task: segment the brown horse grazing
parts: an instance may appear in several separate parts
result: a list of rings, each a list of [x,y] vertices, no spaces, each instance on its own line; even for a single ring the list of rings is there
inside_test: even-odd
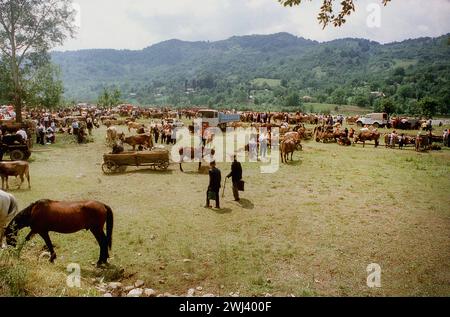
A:
[[[182,165],[183,162],[185,157],[190,157],[191,161],[192,160],[200,158],[199,163],[198,169],[200,170],[203,158],[207,155],[215,156],[215,150],[213,149],[206,149],[203,146],[198,148],[190,147],[183,147],[179,149],[180,160],[179,164],[181,173],[182,172],[184,172]]]
[[[53,262],[56,258],[56,254],[52,243],[49,236],[49,231],[54,232],[67,234],[77,232],[83,230],[90,230],[95,237],[100,247],[100,256],[97,265],[106,264],[109,257],[108,251],[112,246],[113,217],[113,213],[110,207],[102,203],[95,201],[69,202],[63,202],[47,200],[39,200],[26,208],[16,215],[7,227],[5,233],[8,245],[15,246],[17,237],[18,231],[26,227],[30,227],[32,231],[26,236],[26,241],[30,240],[34,234],[39,234],[43,239],[51,254],[49,262]],[[106,222],[106,236],[103,229]]]

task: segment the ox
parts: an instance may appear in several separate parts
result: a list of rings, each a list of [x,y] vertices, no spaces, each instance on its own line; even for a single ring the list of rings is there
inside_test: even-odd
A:
[[[363,147],[365,147],[365,142],[368,141],[375,141],[375,147],[378,147],[379,144],[380,134],[378,131],[374,130],[372,131],[364,131],[360,132],[357,136],[354,137],[354,143],[362,142],[363,143]]]
[[[288,155],[291,154],[291,161],[293,161],[293,154],[296,149],[297,145],[295,141],[292,139],[285,139],[285,140],[281,142],[280,151],[281,159],[282,163],[287,163],[288,161]]]
[[[127,123],[128,129],[128,130],[130,133],[132,129],[138,130],[142,128],[145,128],[145,125],[143,124],[138,123],[130,121],[130,122]]]
[[[302,150],[302,145],[300,144],[301,142],[302,136],[301,132],[289,132],[285,134],[283,138],[283,141],[287,141],[291,140],[294,141],[295,145],[296,145],[296,149],[301,150]]]
[[[20,177],[21,181],[18,187],[20,189],[24,181],[24,176],[28,177],[27,178],[28,184],[28,188],[31,189],[30,181],[29,166],[28,162],[20,161],[13,162],[0,162],[0,175],[2,179],[2,189],[4,189],[4,184],[6,181],[6,190],[10,189],[9,188],[8,179],[9,176]]]
[[[122,142],[132,146],[134,152],[137,145],[140,145],[150,149],[153,147],[153,142],[152,138],[150,134],[143,134],[134,136],[126,137],[123,134],[119,137]]]

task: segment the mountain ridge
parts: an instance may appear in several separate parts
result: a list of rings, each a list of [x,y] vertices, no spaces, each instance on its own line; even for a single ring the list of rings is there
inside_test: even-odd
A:
[[[423,95],[429,95],[443,89],[444,83],[450,81],[450,50],[449,41],[450,33],[434,38],[427,37],[383,44],[366,39],[356,38],[338,39],[326,42],[313,41],[284,32],[274,34],[235,36],[219,41],[185,41],[173,39],[154,44],[141,50],[93,49],[51,53],[53,62],[61,67],[66,97],[75,100],[94,101],[104,88],[115,86],[121,90],[125,100],[131,94],[136,97],[129,101],[140,103],[201,103],[247,102],[252,88],[251,81],[258,78],[277,79],[287,83],[285,94],[294,91],[315,97],[324,94],[328,95],[340,88],[347,89],[347,99],[357,94],[353,90],[394,90],[396,85],[385,81],[397,67],[404,68],[406,81],[417,82],[422,73],[436,72],[445,80],[423,89]],[[263,103],[283,102],[283,95],[271,88],[273,95],[263,99]],[[185,95],[187,87],[196,92],[187,99]],[[165,96],[163,100],[154,96]]]

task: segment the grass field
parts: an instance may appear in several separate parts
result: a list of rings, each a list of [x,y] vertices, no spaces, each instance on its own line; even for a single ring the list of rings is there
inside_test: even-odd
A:
[[[257,78],[253,80],[250,83],[255,86],[262,87],[266,85],[267,85],[271,88],[275,88],[280,86],[281,84],[281,80],[279,79],[261,78]]]
[[[182,174],[174,164],[167,173],[131,168],[121,175],[106,176],[101,172],[102,154],[108,151],[104,143],[105,127],[95,131],[95,142],[86,145],[64,144],[35,148],[31,164],[32,190],[13,191],[21,207],[42,198],[61,200],[95,199],[111,205],[115,214],[115,222],[111,263],[113,268],[105,271],[91,265],[98,259],[98,247],[90,233],[85,232],[69,235],[51,234],[58,256],[55,264],[49,264],[46,259],[39,259],[44,243],[38,236],[25,245],[19,260],[15,259],[9,285],[17,285],[14,289],[0,279],[0,295],[57,296],[99,296],[92,279],[101,277],[131,285],[138,279],[144,280],[146,286],[163,293],[182,295],[190,288],[201,286],[203,290],[197,294],[227,295],[232,292],[245,296],[262,296],[268,293],[275,296],[406,296],[450,295],[450,153],[448,149],[431,153],[416,153],[410,148],[402,151],[361,145],[345,148],[337,145],[308,142],[304,144],[304,151],[295,154],[293,163],[282,166],[276,174],[261,174],[257,163],[243,163],[246,186],[242,204],[234,203],[229,185],[220,211],[203,209],[208,176],[195,173],[196,164],[185,164]],[[68,288],[66,284],[67,273],[66,268],[70,262],[81,265],[82,289]],[[378,262],[382,269],[382,288],[367,288],[367,265]],[[229,171],[229,164],[221,163],[222,176]]]
[[[359,106],[345,105],[328,104],[320,103],[304,103],[303,106],[305,110],[311,113],[323,113],[328,112],[332,114],[353,115],[351,116],[359,115],[363,115],[372,112],[371,109],[358,107]]]

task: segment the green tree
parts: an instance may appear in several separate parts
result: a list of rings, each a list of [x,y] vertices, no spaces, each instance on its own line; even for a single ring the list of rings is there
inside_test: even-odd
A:
[[[354,97],[353,98],[353,104],[354,104],[359,107],[368,107],[370,105],[370,101],[368,97],[364,95],[358,95]]]
[[[331,96],[333,103],[334,103],[338,105],[344,105],[346,102],[346,93],[344,89],[342,88],[338,88],[333,92]]]
[[[289,94],[285,101],[285,107],[294,108],[300,108],[301,106],[301,100],[299,94],[295,92]]]
[[[394,69],[393,74],[394,76],[398,76],[403,77],[405,76],[405,69],[402,67],[398,67]]]
[[[340,26],[346,22],[346,17],[355,11],[355,7],[354,0],[322,0],[321,10],[318,15],[318,19],[321,25],[322,24],[324,29],[330,22],[335,26]],[[291,7],[295,5],[300,5],[302,2],[302,0],[278,0],[282,5]],[[333,6],[335,2],[340,2],[340,11],[336,13],[334,10]],[[392,0],[382,0],[383,5],[388,5],[386,4]]]
[[[68,35],[73,36],[74,32],[74,28],[73,24],[75,13],[72,6],[72,1],[68,0],[0,0],[0,47],[2,58],[9,67],[9,74],[11,79],[12,93],[14,103],[18,122],[22,122],[22,107],[24,96],[27,94],[25,90],[31,73],[42,64],[35,62],[37,56],[45,54],[51,48],[62,44]]]
[[[60,106],[62,101],[62,95],[64,91],[63,84],[60,77],[60,69],[50,63],[37,70],[35,77],[31,80],[27,82],[27,93],[25,97],[26,103],[32,105],[36,105],[50,109]]]
[[[103,107],[109,107],[110,105],[110,96],[109,92],[105,87],[103,91],[98,98],[97,102],[98,106]]]
[[[439,105],[438,101],[436,99],[429,97],[425,97],[419,101],[419,107],[421,111],[421,114],[427,117],[433,117],[437,112]]]
[[[122,103],[121,98],[122,93],[121,93],[120,89],[116,88],[114,88],[110,90],[106,88],[104,88],[102,93],[99,96],[97,100],[97,104],[102,107],[114,107]]]
[[[0,104],[5,104],[10,102],[11,98],[12,85],[11,84],[11,78],[9,74],[9,69],[7,65],[0,59]]]
[[[395,113],[397,110],[396,106],[392,99],[390,98],[385,98],[380,101],[381,102],[376,103],[374,111],[377,112],[384,112],[390,115],[391,114]]]
[[[398,95],[404,100],[406,100],[408,98],[414,98],[415,92],[413,87],[409,84],[405,85],[401,85],[397,90],[397,95]]]
[[[121,89],[115,88],[114,89],[110,96],[111,100],[111,104],[112,106],[116,106],[120,104],[121,102],[121,98],[122,94],[120,90]]]

